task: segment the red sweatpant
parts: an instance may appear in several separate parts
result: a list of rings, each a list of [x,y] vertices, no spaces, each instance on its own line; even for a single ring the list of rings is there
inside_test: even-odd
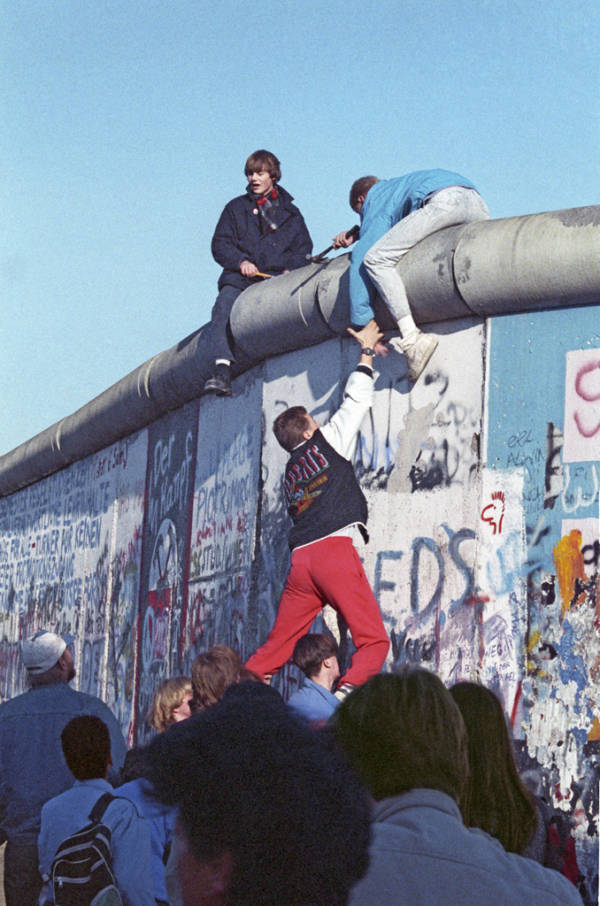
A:
[[[325,604],[329,603],[343,616],[349,627],[356,650],[349,669],[339,682],[361,685],[371,676],[379,672],[389,648],[389,641],[378,606],[351,538],[336,535],[294,550],[274,625],[266,641],[246,663],[246,667],[261,676],[274,673],[290,658],[297,640],[308,632],[315,618]]]

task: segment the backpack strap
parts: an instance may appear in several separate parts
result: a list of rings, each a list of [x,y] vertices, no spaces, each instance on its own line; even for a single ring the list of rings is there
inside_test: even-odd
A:
[[[115,797],[111,792],[107,791],[97,800],[89,815],[89,820],[93,823],[99,823],[101,820],[108,806]]]

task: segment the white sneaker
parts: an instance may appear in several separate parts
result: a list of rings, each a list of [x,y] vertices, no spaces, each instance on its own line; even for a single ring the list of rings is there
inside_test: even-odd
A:
[[[409,380],[415,383],[434,353],[438,345],[438,340],[431,335],[422,333],[419,329],[418,331],[405,339],[395,338],[390,341],[392,345],[400,350],[407,360]]]
[[[343,683],[336,691],[334,694],[339,701],[343,701],[356,687],[355,685],[347,683]]]

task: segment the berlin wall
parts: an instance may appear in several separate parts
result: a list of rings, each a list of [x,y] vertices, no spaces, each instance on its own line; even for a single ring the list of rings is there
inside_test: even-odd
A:
[[[375,405],[362,426],[353,460],[369,505],[370,543],[360,551],[392,642],[387,665],[418,662],[437,672],[446,683],[476,678],[500,694],[514,735],[520,762],[557,806],[574,817],[579,863],[597,893],[598,855],[597,823],[600,752],[599,517],[600,453],[600,333],[598,304],[483,317],[465,317],[430,323],[440,346],[417,385],[409,385],[402,355],[376,358]],[[282,507],[281,478],[286,457],[271,433],[272,419],[287,406],[303,402],[318,421],[325,421],[341,402],[345,380],[359,358],[356,342],[338,335],[308,347],[266,358],[236,378],[233,399],[194,398],[130,434],[28,486],[0,498],[0,676],[3,701],[21,691],[20,641],[42,627],[76,636],[77,688],[101,696],[114,710],[130,743],[148,737],[145,715],[157,682],[170,675],[187,672],[195,655],[218,642],[232,645],[246,658],[263,641],[273,621],[289,561],[286,514]],[[340,637],[345,658],[351,650],[350,636],[331,611],[325,620]],[[285,695],[298,683],[296,671],[286,667],[277,681]]]

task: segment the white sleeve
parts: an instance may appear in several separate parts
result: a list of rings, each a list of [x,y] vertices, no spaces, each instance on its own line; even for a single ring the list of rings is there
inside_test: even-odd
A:
[[[372,406],[374,390],[374,381],[372,373],[368,374],[364,371],[354,370],[348,379],[344,392],[344,399],[340,407],[332,417],[321,429],[323,435],[335,450],[346,459],[350,459],[358,431],[366,414]]]

